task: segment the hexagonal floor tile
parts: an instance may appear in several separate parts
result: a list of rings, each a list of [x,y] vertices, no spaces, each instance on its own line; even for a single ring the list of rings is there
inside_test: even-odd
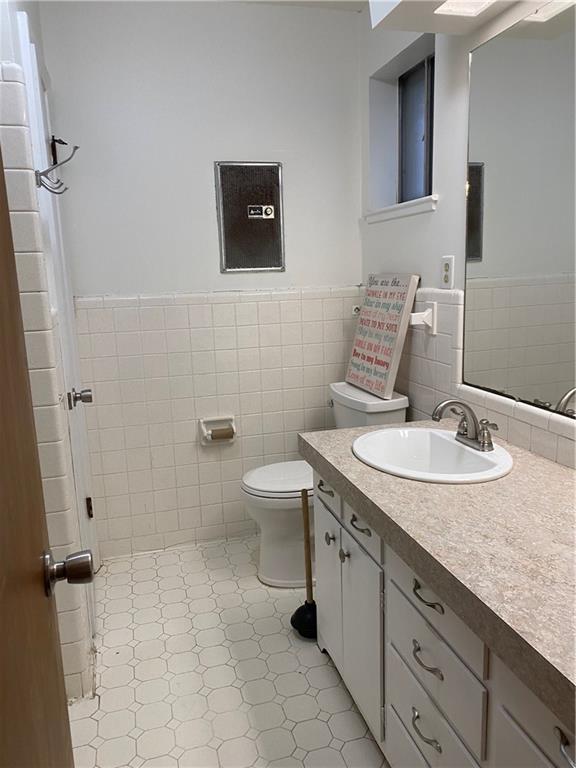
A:
[[[267,702],[269,703],[259,704],[251,707],[247,713],[251,726],[258,731],[263,731],[280,726],[286,720],[285,715],[281,706],[275,703]]]
[[[250,726],[247,715],[240,711],[236,711],[219,714],[215,717],[212,723],[213,732],[215,736],[223,740],[235,738],[245,735]]]
[[[238,688],[227,686],[212,691],[208,694],[207,701],[210,710],[216,713],[221,713],[233,711],[239,708],[243,701],[241,692]]]
[[[165,727],[155,728],[145,731],[137,740],[137,752],[140,757],[147,758],[154,758],[168,754],[175,744],[174,732],[170,729]]]
[[[350,741],[354,739],[362,737],[366,734],[367,728],[362,716],[352,710],[332,715],[328,723],[330,729],[335,738],[345,741]]]
[[[96,757],[99,768],[123,768],[136,756],[136,742],[129,736],[105,740],[98,749]]]
[[[307,694],[303,694],[288,698],[283,705],[284,711],[288,719],[298,723],[307,720],[313,720],[317,715],[319,711],[319,707],[315,698]]]
[[[252,765],[258,755],[255,743],[245,737],[241,737],[224,742],[218,749],[218,755],[222,768],[247,768]]]
[[[166,725],[172,718],[172,709],[169,704],[163,701],[160,701],[155,703],[145,704],[136,712],[136,725],[143,730],[158,728]]]
[[[259,755],[263,758],[268,761],[277,759],[291,755],[296,746],[293,736],[290,732],[282,728],[275,728],[260,733],[256,740],[256,744]]]
[[[328,746],[332,740],[332,733],[326,724],[319,720],[314,719],[298,723],[293,730],[293,735],[296,742],[299,747],[307,751],[323,748]]]
[[[201,747],[189,750],[182,754],[178,760],[178,764],[179,768],[219,768],[218,754],[217,751],[209,747]]]

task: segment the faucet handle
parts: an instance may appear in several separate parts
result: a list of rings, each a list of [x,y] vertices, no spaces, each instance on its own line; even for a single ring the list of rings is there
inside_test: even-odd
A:
[[[479,421],[480,431],[478,441],[480,444],[480,450],[485,451],[490,451],[494,449],[491,432],[490,430],[498,431],[498,424],[491,422],[487,419],[482,419]]]
[[[459,417],[459,422],[457,430],[457,434],[464,436],[467,436],[468,432],[468,423],[466,413],[461,409],[455,406],[450,408],[450,412],[455,416]]]

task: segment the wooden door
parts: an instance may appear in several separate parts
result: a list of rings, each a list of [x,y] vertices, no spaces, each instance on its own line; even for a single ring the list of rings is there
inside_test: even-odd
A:
[[[1,768],[73,768],[73,761],[55,602],[44,593],[42,554],[48,545],[46,523],[15,263],[2,165],[0,156],[0,764]]]
[[[341,567],[338,554],[340,545],[340,534],[341,526],[323,504],[321,499],[316,498],[314,506],[315,552],[316,596],[317,610],[318,643],[321,650],[327,650],[338,669],[342,669],[342,614],[341,591]]]
[[[342,669],[344,681],[374,736],[380,742],[382,738],[383,673],[383,617],[381,602],[383,572],[348,533],[342,530],[342,549],[347,556],[342,564],[343,648],[344,665]]]

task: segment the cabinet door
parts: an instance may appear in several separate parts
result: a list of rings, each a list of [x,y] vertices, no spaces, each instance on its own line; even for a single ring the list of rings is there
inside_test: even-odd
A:
[[[320,648],[328,652],[337,668],[341,671],[343,654],[342,629],[341,566],[339,556],[341,526],[323,504],[321,499],[316,498],[314,508],[315,550],[315,563],[318,643]]]
[[[343,678],[351,694],[378,742],[382,740],[383,672],[383,615],[381,605],[383,574],[381,570],[352,537],[342,530],[342,552],[346,555],[342,567],[343,637],[344,658]]]
[[[497,768],[553,768],[552,764],[540,749],[507,712],[503,707],[498,707],[492,729],[492,753],[490,763]]]

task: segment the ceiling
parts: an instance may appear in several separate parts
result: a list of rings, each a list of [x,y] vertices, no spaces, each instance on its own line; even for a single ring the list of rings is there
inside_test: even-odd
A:
[[[251,2],[260,2],[264,4],[282,4],[288,6],[302,6],[318,8],[326,10],[336,10],[352,12],[361,12],[364,8],[368,6],[368,0],[248,0]]]

